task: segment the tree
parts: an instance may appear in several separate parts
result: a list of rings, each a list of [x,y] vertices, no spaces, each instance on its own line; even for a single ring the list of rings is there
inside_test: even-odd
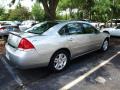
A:
[[[110,0],[111,4],[110,3],[111,14],[112,12],[111,18],[120,18],[120,0]]]
[[[92,10],[94,14],[94,20],[95,18],[98,22],[98,19],[100,21],[104,21],[105,22],[111,19],[116,18],[120,18],[120,0],[95,0],[95,4]]]
[[[94,19],[98,21],[98,20],[101,21],[107,21],[109,19],[110,15],[109,16],[110,12],[110,4],[111,4],[110,0],[96,0],[95,2],[95,6],[93,8]]]
[[[30,15],[30,14],[26,8],[24,7],[18,6],[14,9],[9,11],[10,16],[9,14],[9,20],[20,20],[20,21],[29,19]]]
[[[59,0],[39,0],[37,1],[41,2],[44,8],[45,14],[45,18],[49,20],[55,20],[56,18],[56,9],[59,2]]]
[[[1,7],[0,8],[0,20],[6,20],[8,16],[8,15],[9,14],[5,13],[5,9]]]
[[[84,13],[83,11],[84,17],[85,18],[87,18],[92,19],[91,14],[92,14],[92,10],[95,4],[95,0],[80,0],[81,2],[81,9],[83,9]]]
[[[100,21],[107,21],[109,19],[116,18],[120,18],[120,0],[35,0],[38,1],[43,5],[45,17],[45,20],[55,20],[56,18],[56,11],[59,10],[59,11],[66,10],[68,9],[70,14],[68,17],[70,16],[70,18],[77,19],[81,19],[86,18],[95,20]],[[19,0],[12,0],[12,3],[15,3],[15,1],[21,1]],[[77,13],[75,12],[74,14],[74,9],[77,9]],[[40,11],[39,13],[41,13]]]
[[[39,3],[35,3],[33,7],[32,8],[32,12],[31,13],[35,20],[40,21],[42,21],[44,17],[44,12]]]
[[[5,13],[5,12],[4,8],[0,7],[0,16]]]
[[[58,10],[64,11],[63,10],[68,12],[69,9],[69,14],[71,19],[74,18],[74,19],[77,18],[81,18],[79,16],[80,8],[81,4],[80,6],[80,0],[60,0],[59,4],[58,5]],[[76,18],[75,15],[76,17],[76,12],[74,12],[77,8],[77,13],[78,13]],[[67,14],[67,13],[66,12],[66,14]]]
[[[59,0],[37,0],[40,4],[41,2],[44,8],[45,14],[45,19],[50,20],[55,20],[56,18],[56,9],[59,2]],[[16,0],[15,0],[10,1],[14,4]],[[20,1],[21,0],[19,0],[19,1]]]
[[[81,18],[87,18],[91,19],[91,15],[93,6],[94,6],[95,2],[94,0],[61,0],[59,4],[59,8],[64,9],[62,10],[69,9],[69,11],[71,18],[75,18],[74,14],[74,10],[77,9],[77,15],[76,15],[78,19]]]

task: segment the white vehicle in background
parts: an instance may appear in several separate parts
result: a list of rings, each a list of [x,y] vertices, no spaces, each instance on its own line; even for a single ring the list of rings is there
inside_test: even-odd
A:
[[[23,21],[19,27],[21,31],[24,31],[29,28],[33,26],[39,22],[32,20],[25,20],[27,21]]]
[[[108,33],[112,36],[116,36],[120,37],[120,24],[119,26],[112,28],[105,28],[100,31],[102,32]]]
[[[108,27],[112,27],[119,26],[120,24],[120,19],[111,19],[113,20],[109,20],[106,25]]]
[[[94,22],[88,19],[83,19],[82,21],[88,22],[89,23],[93,26],[97,28],[99,28],[99,22]]]
[[[0,21],[0,37],[8,36],[10,32],[15,31],[20,31],[19,28],[18,24],[16,22],[12,21]]]
[[[106,22],[107,23],[102,22],[98,22],[92,21],[88,19],[84,19],[81,21],[85,21],[88,22],[95,27],[101,29],[113,27],[118,26],[120,25],[120,19],[113,19]]]
[[[119,26],[120,24],[120,19],[114,19],[110,20],[105,23],[99,23],[99,25],[100,29],[112,27]]]
[[[5,25],[3,24],[8,25],[13,25],[17,26],[21,23],[18,21],[0,21],[0,25]]]

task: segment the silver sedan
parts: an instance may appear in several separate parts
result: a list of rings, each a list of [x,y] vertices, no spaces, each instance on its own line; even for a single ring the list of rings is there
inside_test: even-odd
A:
[[[25,69],[39,67],[46,66],[50,67],[48,68],[55,71],[60,71],[64,69],[68,64],[69,61],[72,60],[77,57],[91,52],[97,50],[102,49],[100,50],[105,51],[108,49],[109,43],[109,34],[100,32],[95,28],[93,26],[86,22],[80,21],[63,21],[65,22],[57,21],[46,21],[48,22],[43,22],[32,27],[24,32],[13,32],[9,35],[8,40],[5,47],[6,47],[6,56],[8,60],[9,60],[15,65],[19,68]]]

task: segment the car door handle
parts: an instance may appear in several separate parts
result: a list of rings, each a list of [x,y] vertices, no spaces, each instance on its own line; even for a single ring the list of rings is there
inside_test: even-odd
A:
[[[68,39],[68,41],[73,41],[73,38],[69,38],[71,39]]]

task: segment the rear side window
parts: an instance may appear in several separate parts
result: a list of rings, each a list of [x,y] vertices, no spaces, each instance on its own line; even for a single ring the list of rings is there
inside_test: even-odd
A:
[[[98,33],[98,30],[97,30],[91,25],[84,23],[83,26],[83,33],[85,34],[89,34]]]
[[[83,31],[82,27],[80,23],[70,23],[66,25],[59,31],[60,36],[61,35],[69,35],[78,34],[82,34],[83,32]]]

